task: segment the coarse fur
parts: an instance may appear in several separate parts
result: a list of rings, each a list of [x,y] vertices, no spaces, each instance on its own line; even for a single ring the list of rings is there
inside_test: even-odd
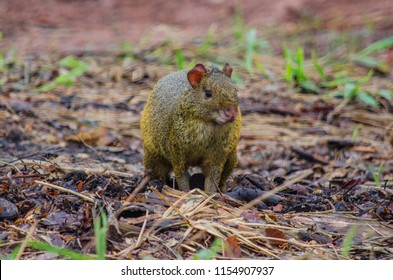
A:
[[[224,66],[223,72],[212,66],[205,68],[201,65],[204,75],[192,85],[193,77],[188,76],[190,71],[195,71],[196,68],[171,73],[160,80],[155,87],[149,97],[142,113],[141,123],[144,151],[144,157],[143,161],[146,171],[153,177],[168,181],[170,171],[174,171],[179,188],[184,191],[189,191],[189,177],[188,168],[194,166],[200,166],[205,176],[205,190],[209,193],[217,192],[217,188],[222,189],[227,179],[237,164],[237,155],[236,148],[240,137],[241,115],[238,105],[237,89],[230,77],[231,67],[229,73]],[[225,108],[233,108],[238,114],[232,113],[232,120],[221,121]],[[211,90],[211,98],[207,98],[205,94],[206,90]]]

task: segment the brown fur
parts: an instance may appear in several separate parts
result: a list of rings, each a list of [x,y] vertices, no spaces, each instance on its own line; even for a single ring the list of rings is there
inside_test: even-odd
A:
[[[213,67],[206,68],[200,64],[193,69],[180,71],[167,75],[159,81],[150,95],[143,111],[141,121],[144,150],[144,165],[146,170],[152,177],[167,180],[170,172],[174,171],[179,188],[184,191],[189,191],[189,178],[188,167],[197,166],[201,167],[205,177],[205,190],[209,193],[217,192],[217,188],[222,189],[227,179],[237,164],[237,158],[236,149],[240,136],[241,116],[238,104],[237,90],[230,78],[233,69],[227,64],[223,68],[223,72]],[[224,108],[237,108],[238,115],[234,121],[220,124],[215,121],[220,115]],[[205,89],[211,90],[212,98],[206,98]]]

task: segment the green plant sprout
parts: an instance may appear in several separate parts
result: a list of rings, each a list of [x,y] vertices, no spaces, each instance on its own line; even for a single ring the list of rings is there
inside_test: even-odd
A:
[[[44,92],[49,91],[59,86],[59,85],[72,86],[77,78],[83,75],[89,68],[87,64],[77,59],[73,56],[68,56],[59,61],[58,65],[63,68],[64,68],[65,72],[57,77],[52,81],[39,87],[38,90],[40,92]]]
[[[359,125],[357,125],[354,129],[352,135],[352,141],[357,141],[361,130],[361,126]]]
[[[253,58],[255,54],[257,44],[255,43],[257,42],[256,38],[257,32],[255,28],[251,28],[247,33],[246,42],[246,49],[245,62],[245,66],[247,70],[250,74],[253,74],[254,73],[253,62]]]
[[[353,83],[346,83],[344,91],[342,96],[346,99],[351,98],[355,98],[359,100],[361,102],[367,105],[374,107],[378,107],[379,105],[374,96],[370,93],[361,90],[361,88],[366,82],[370,80],[374,73],[373,69],[364,77],[360,78],[357,82]]]
[[[1,51],[0,54],[0,72],[3,72],[5,69],[5,65],[6,67],[4,55]],[[0,32],[0,41],[2,40],[3,36],[2,32]]]
[[[303,49],[299,47],[297,50],[296,55],[291,52],[288,47],[284,43],[283,48],[283,52],[286,63],[285,72],[285,80],[290,83],[294,82],[296,86],[298,86],[306,92],[310,92],[319,93],[322,91],[314,82],[310,80],[305,71],[304,60],[304,53]]]
[[[43,251],[57,254],[57,255],[73,260],[91,260],[95,259],[95,258],[85,255],[69,249],[63,248],[49,244],[49,243],[38,241],[28,241],[27,244],[28,247],[41,251]],[[15,260],[21,248],[22,247],[18,246],[5,258],[8,260]]]
[[[263,64],[264,63],[259,62],[261,61],[255,60],[254,65],[255,63],[255,67],[259,70],[258,71],[267,77],[270,78],[270,76]]]
[[[327,77],[323,68],[319,62],[317,54],[314,49],[311,54],[312,58],[312,62],[315,69],[316,69],[322,80],[322,82],[327,82]]]
[[[48,243],[36,241],[28,241],[28,246],[32,248],[40,251],[44,251],[54,253],[60,256],[65,257],[72,260],[94,260],[95,258],[77,252],[72,250],[52,245]]]
[[[216,239],[215,239],[213,243],[209,249],[203,249],[199,251],[195,254],[192,257],[193,260],[210,260],[214,259],[218,252],[220,252],[222,249],[223,244],[223,240],[218,238]]]
[[[382,51],[393,47],[393,37],[389,37],[377,41],[373,43],[361,51],[356,54],[352,57],[352,61],[358,64],[369,68],[384,74],[387,74],[389,71],[389,65],[369,55],[374,53]]]
[[[96,249],[97,259],[101,260],[105,260],[106,244],[108,227],[108,223],[106,215],[103,210],[104,209],[100,208],[100,215],[96,215],[98,216],[94,218],[94,229],[95,239]]]
[[[376,52],[388,49],[393,47],[393,37],[389,37],[377,41],[373,43],[358,53],[360,55],[364,56],[369,55]]]
[[[356,80],[355,78],[351,77],[344,78],[344,81],[346,81],[344,89],[329,95],[338,97],[336,96],[342,97],[345,99],[356,99],[363,104],[371,106],[376,108],[380,106],[373,94],[362,90],[362,86],[371,79],[375,71],[370,70],[367,75],[361,78]]]
[[[182,50],[180,49],[176,49],[175,52],[175,56],[177,64],[178,70],[182,70],[185,69],[184,64],[185,59],[182,53]]]
[[[343,241],[341,249],[341,253],[343,257],[348,257],[354,239],[358,230],[358,226],[357,225],[353,225],[349,230],[345,236]]]
[[[381,89],[378,93],[380,96],[388,100],[389,100],[393,99],[393,90]]]
[[[367,165],[370,172],[372,176],[374,181],[376,184],[377,188],[380,188],[381,186],[381,177],[384,165],[382,162],[379,166],[377,171],[375,171],[373,167],[369,164]]]

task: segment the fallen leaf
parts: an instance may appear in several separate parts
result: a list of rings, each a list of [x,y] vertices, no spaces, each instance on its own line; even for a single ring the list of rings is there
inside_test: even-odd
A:
[[[79,181],[77,184],[77,188],[78,192],[81,192],[84,184],[83,181]]]
[[[273,206],[273,211],[276,212],[282,212],[283,210],[283,205],[281,204],[277,204],[279,205]]]
[[[252,210],[248,210],[246,211],[242,211],[244,212],[240,213],[240,216],[244,218],[249,222],[254,223],[261,223],[262,221],[262,219],[259,212],[257,211]]]
[[[377,151],[374,147],[362,146],[356,146],[351,148],[352,151],[362,152],[369,153],[373,153]]]
[[[237,236],[228,236],[226,240],[225,239],[224,250],[224,256],[227,257],[236,258],[240,258],[241,256],[241,249],[238,241]]]
[[[289,244],[285,241],[286,239],[286,238],[285,234],[281,231],[277,229],[273,228],[266,228],[265,231],[266,236],[268,237],[275,238],[268,241],[271,245],[279,247],[288,245]],[[280,240],[275,240],[277,239],[282,239]]]

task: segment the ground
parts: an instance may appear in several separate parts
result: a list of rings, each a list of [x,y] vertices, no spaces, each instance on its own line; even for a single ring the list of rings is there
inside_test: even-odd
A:
[[[79,253],[78,258],[96,258],[93,223],[102,205],[108,224],[106,258],[119,259],[262,258],[285,259],[392,259],[393,214],[393,121],[392,46],[390,34],[393,28],[393,1],[274,1],[246,1],[238,2],[219,1],[153,1],[46,1],[29,1],[19,0],[0,3],[0,30],[3,34],[0,46],[0,108],[0,257],[31,259],[76,258],[59,248],[66,248]],[[209,196],[197,189],[184,193],[154,180],[144,183],[143,154],[139,124],[140,114],[149,93],[159,78],[179,68],[191,66],[197,62],[223,64],[228,61],[233,67],[243,118],[241,137],[238,147],[239,165],[228,181],[226,193]],[[284,45],[299,57],[304,52],[307,80],[302,82],[295,55],[291,58]],[[384,38],[391,44],[372,51],[363,50],[374,42]],[[292,61],[293,74],[288,74],[288,58]],[[201,183],[197,173],[192,179],[195,186]]]
[[[0,26],[5,39],[0,44],[1,48],[16,46],[20,50],[26,50],[41,54],[48,51],[67,52],[79,52],[83,50],[112,50],[117,49],[126,42],[150,44],[162,39],[166,36],[171,36],[173,40],[187,41],[199,36],[204,36],[208,28],[213,24],[220,30],[225,30],[232,24],[239,2],[246,23],[264,29],[279,26],[289,32],[296,30],[299,22],[311,21],[331,30],[340,30],[357,27],[362,27],[366,24],[375,25],[379,31],[385,33],[393,28],[393,20],[391,16],[393,9],[393,3],[389,0],[379,0],[375,2],[364,0],[338,0],[332,1],[298,0],[278,0],[273,3],[267,0],[230,1],[218,0],[190,1],[140,1],[114,0],[79,0],[69,1],[55,0],[42,2],[38,0],[16,0],[0,2]]]

